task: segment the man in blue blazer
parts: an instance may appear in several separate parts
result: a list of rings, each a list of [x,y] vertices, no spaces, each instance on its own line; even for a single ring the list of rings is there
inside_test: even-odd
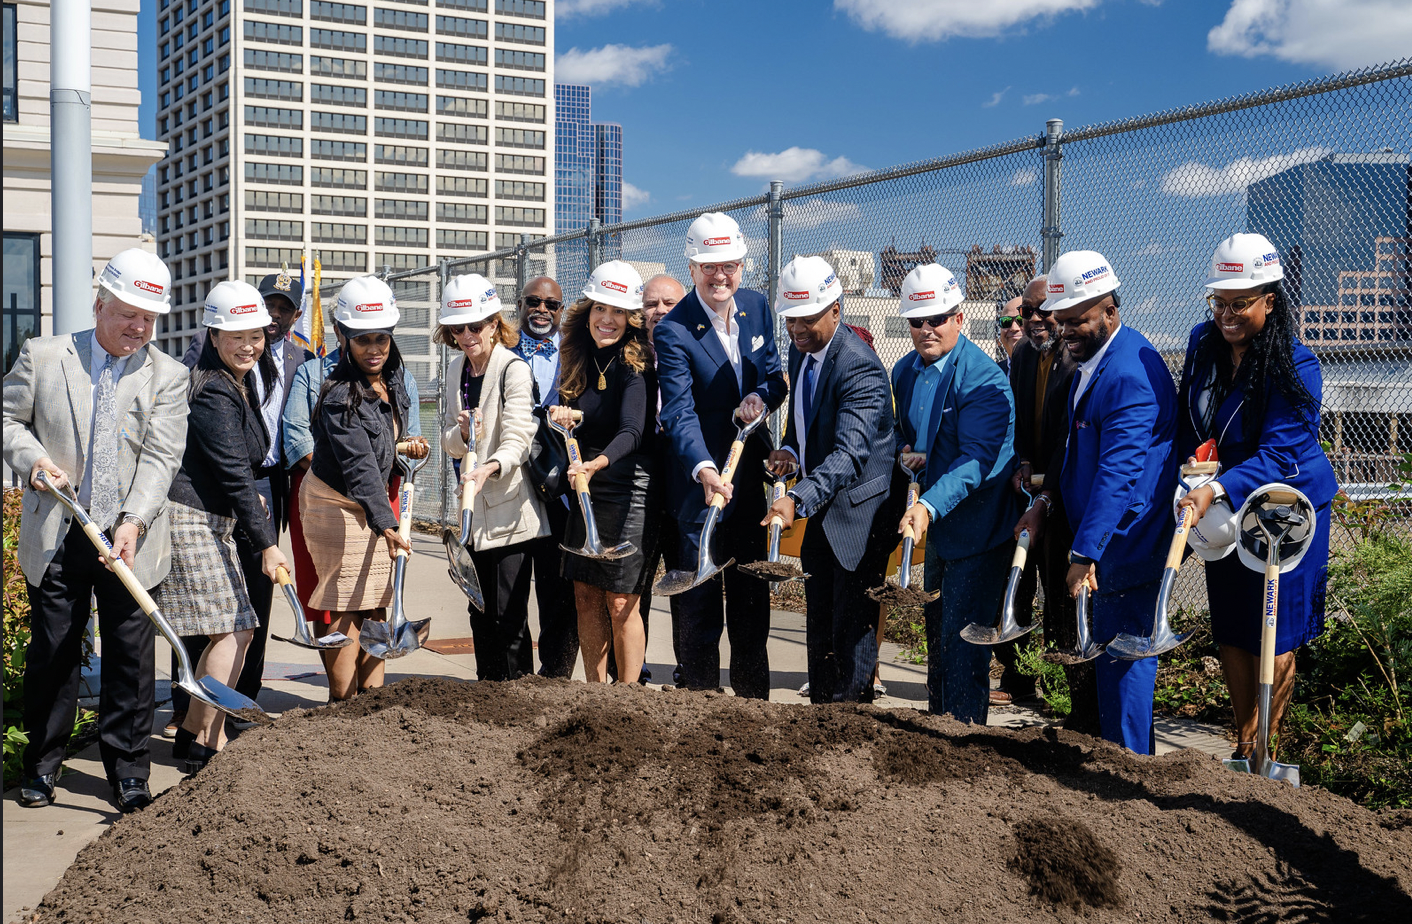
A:
[[[1123,632],[1145,637],[1151,633],[1161,574],[1174,529],[1170,502],[1175,490],[1174,440],[1176,427],[1176,395],[1171,373],[1157,350],[1137,330],[1120,324],[1117,276],[1104,256],[1090,250],[1062,254],[1049,271],[1044,310],[1052,311],[1065,347],[1079,363],[1069,399],[1071,413],[1059,489],[1074,536],[1066,582],[1072,596],[1089,582],[1094,639],[1105,643]],[[1105,653],[1095,661],[1101,736],[1139,753],[1154,753],[1152,703],[1158,659],[1119,660]],[[1039,522],[1038,503],[1026,517]]]
[[[735,415],[748,422],[782,404],[786,391],[775,341],[773,315],[762,293],[740,288],[746,245],[736,221],[721,213],[707,213],[688,228],[686,254],[694,287],[656,326],[653,337],[662,402],[659,420],[670,441],[672,459],[666,473],[666,495],[680,528],[679,562],[696,562],[709,499],[720,492],[727,500],[714,534],[716,560],[756,561],[765,558],[765,533],[756,524],[766,508],[764,462],[772,446],[762,427],[751,436],[741,457],[734,485],[724,485],[719,474],[736,434]],[[681,684],[690,689],[716,689],[720,684],[719,640],[724,625],[731,643],[730,682],[737,695],[768,699],[770,684],[766,648],[769,632],[769,601],[767,584],[729,568],[722,576],[679,595]]]
[[[789,381],[792,385],[782,449],[771,454],[771,469],[780,474],[799,463],[801,476],[786,496],[773,504],[761,526],[777,515],[788,529],[797,515],[810,518],[800,551],[806,574],[806,643],[811,703],[873,701],[872,674],[877,658],[876,609],[866,592],[881,583],[890,545],[883,541],[891,525],[877,522],[888,493],[895,454],[894,419],[887,373],[874,351],[841,322],[842,288],[833,269],[821,257],[796,257],[781,273],[776,307],[790,335]]]
[[[990,648],[964,642],[958,633],[969,623],[993,624],[998,615],[1013,547],[1012,528],[1016,515],[1014,494],[1008,487],[1013,464],[1014,404],[1007,377],[992,358],[962,334],[961,290],[951,271],[934,263],[916,267],[903,281],[901,313],[909,321],[915,352],[901,359],[891,371],[898,423],[896,444],[909,468],[922,471],[920,499],[904,516],[898,530],[910,525],[914,534],[927,533],[925,586],[940,591],[940,598],[925,607],[928,660],[929,709],[935,714],[950,713],[959,720],[984,724],[988,713]]]

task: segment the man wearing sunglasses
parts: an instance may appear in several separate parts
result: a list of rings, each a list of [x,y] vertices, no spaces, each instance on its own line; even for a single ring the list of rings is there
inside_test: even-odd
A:
[[[993,359],[962,334],[961,288],[950,271],[934,263],[916,267],[904,280],[901,289],[901,315],[908,320],[915,351],[893,366],[892,381],[897,416],[897,445],[905,465],[920,474],[922,497],[904,515],[897,531],[909,526],[915,536],[926,532],[926,588],[941,595],[924,609],[928,647],[928,706],[934,714],[950,713],[959,720],[985,724],[988,711],[990,648],[965,642],[958,633],[969,623],[994,624],[998,616],[1014,542],[1011,533],[1017,508],[1008,481],[1013,468],[1014,405],[1008,381]]]
[[[1024,337],[1023,320],[1020,309],[1022,297],[1014,297],[996,302],[996,331],[997,363],[1007,377],[1011,374],[1013,352],[1017,344]],[[1006,292],[1014,291],[1007,287]]]
[[[723,213],[706,213],[688,227],[686,251],[694,287],[653,330],[662,403],[660,422],[671,443],[672,462],[666,472],[666,497],[679,525],[678,561],[695,562],[710,499],[718,493],[727,500],[715,531],[715,560],[759,561],[765,559],[766,534],[758,525],[766,510],[764,461],[771,447],[767,429],[759,427],[746,442],[732,486],[724,483],[719,471],[737,434],[736,416],[748,423],[784,403],[786,388],[776,345],[774,317],[763,293],[741,288],[747,247],[738,223]],[[729,567],[721,579],[714,579],[678,595],[681,684],[690,689],[716,689],[719,685],[720,637],[724,627],[730,639],[730,682],[737,696],[767,699],[771,688],[766,647],[770,629],[768,584]]]

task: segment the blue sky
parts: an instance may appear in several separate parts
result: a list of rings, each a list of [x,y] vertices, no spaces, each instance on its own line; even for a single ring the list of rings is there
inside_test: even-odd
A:
[[[818,0],[559,0],[556,50],[560,80],[575,77],[594,86],[594,118],[624,125],[624,178],[639,193],[628,200],[628,217],[639,217],[756,194],[775,176],[791,185],[960,151],[1041,132],[1046,118],[1059,117],[1071,128],[1273,86],[1396,57],[1412,48],[1412,4],[1393,0]],[[140,18],[144,135],[153,135],[155,0],[144,0]]]

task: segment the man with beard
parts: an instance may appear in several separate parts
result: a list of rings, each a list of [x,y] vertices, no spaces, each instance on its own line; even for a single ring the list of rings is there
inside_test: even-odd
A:
[[[1124,632],[1146,637],[1151,632],[1160,579],[1172,533],[1171,499],[1175,486],[1174,444],[1177,403],[1172,376],[1161,356],[1143,335],[1119,322],[1119,281],[1106,258],[1094,251],[1073,251],[1056,260],[1047,277],[1044,311],[1051,312],[1064,347],[1078,364],[1067,402],[1070,414],[1066,443],[1054,457],[1064,459],[1057,491],[1073,534],[1064,582],[1071,598],[1088,584],[1094,639],[1105,642]],[[1120,660],[1104,652],[1095,662],[1101,736],[1139,753],[1153,754],[1152,700],[1158,659]],[[1055,502],[1055,487],[1047,476],[1044,491],[1016,525],[1038,539]],[[1058,469],[1052,460],[1047,475]]]
[[[576,606],[571,582],[564,580],[560,571],[562,555],[560,545],[566,532],[570,510],[566,498],[557,498],[545,504],[550,534],[534,542],[533,571],[540,628],[538,642],[541,675],[565,679],[571,678],[579,647]],[[528,362],[533,373],[540,406],[545,408],[558,404],[557,379],[559,363],[560,325],[563,308],[562,288],[549,276],[540,276],[531,280],[520,294],[518,301],[521,322],[520,341],[513,351]]]

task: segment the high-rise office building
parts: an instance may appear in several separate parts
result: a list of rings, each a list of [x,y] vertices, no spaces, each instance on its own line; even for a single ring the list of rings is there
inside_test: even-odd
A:
[[[296,0],[158,0],[158,132],[172,146],[157,175],[159,253],[173,269],[175,297],[171,328],[157,336],[169,353],[179,354],[199,323],[203,297],[214,283],[230,277],[254,281],[286,264],[295,272],[305,248],[319,251],[326,285],[387,267],[398,270],[485,252],[548,234],[555,218],[547,187],[554,172],[548,89],[553,83],[553,0],[377,0],[368,4]],[[409,307],[398,337],[411,368],[423,380],[432,368],[430,347],[420,347],[435,318],[431,286],[422,280],[393,286]]]
[[[594,217],[604,224],[616,224],[622,222],[622,126],[615,123],[593,123],[591,107],[591,88],[585,85],[555,84],[556,113],[555,234],[561,234],[584,229]],[[566,292],[581,286],[588,273],[588,243],[581,239],[557,245],[555,254],[558,277]],[[603,241],[602,260],[619,259],[622,247],[615,236]]]

